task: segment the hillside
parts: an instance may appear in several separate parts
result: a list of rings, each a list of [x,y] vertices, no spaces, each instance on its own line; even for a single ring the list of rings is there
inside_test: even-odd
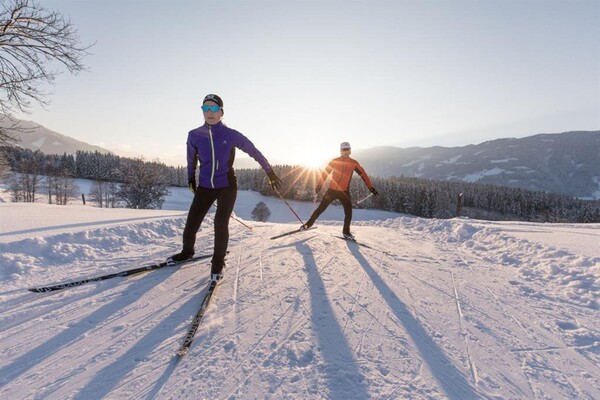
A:
[[[427,220],[399,215],[392,219],[356,221],[352,227],[358,238],[375,248],[369,249],[336,238],[342,228],[339,220],[320,221],[316,230],[274,241],[268,237],[295,228],[297,224],[246,222],[253,226],[252,231],[232,221],[226,280],[219,285],[188,355],[177,363],[174,356],[206,289],[209,263],[205,262],[90,284],[53,293],[39,294],[27,292],[28,287],[119,271],[162,260],[179,249],[185,214],[179,211],[94,209],[88,206],[1,203],[0,212],[0,397],[8,399],[34,398],[55,399],[203,399],[300,398],[323,399],[497,399],[520,398],[585,399],[600,398],[600,378],[596,370],[600,360],[600,257],[597,251],[600,225],[509,223],[462,220]],[[197,253],[209,252],[212,245],[211,213],[198,236]],[[278,200],[263,198],[273,210]],[[281,216],[273,212],[273,222]]]
[[[564,194],[576,197],[600,199],[600,131],[593,132],[569,132],[558,134],[542,134],[517,139],[513,138],[498,139],[479,144],[460,147],[401,148],[385,147],[356,151],[354,155],[371,175],[385,177],[402,175],[430,179],[464,181],[515,187]]]
[[[462,181],[522,188],[566,195],[586,199],[600,199],[600,131],[585,131],[556,134],[542,134],[521,138],[504,138],[461,147],[421,147],[401,148],[388,146],[354,150],[353,157],[360,161],[371,177],[405,176],[429,179]],[[50,130],[33,122],[16,120],[21,129],[9,131],[19,138],[22,147],[32,150],[38,150],[50,154],[73,154],[78,150],[93,152],[110,153],[109,150],[82,142]],[[258,163],[239,151],[234,166],[238,168],[259,168]],[[15,123],[6,119],[0,121],[0,128],[10,126]],[[286,164],[285,160],[272,159],[272,164]],[[183,155],[178,163],[184,163]]]
[[[44,153],[61,155],[65,153],[70,154],[75,154],[78,150],[92,152],[97,151],[101,153],[112,153],[112,152],[99,146],[89,144],[51,130],[32,121],[21,120],[5,117],[0,119],[0,129],[4,129],[6,133],[18,139],[18,145],[26,149],[35,151],[39,150]]]

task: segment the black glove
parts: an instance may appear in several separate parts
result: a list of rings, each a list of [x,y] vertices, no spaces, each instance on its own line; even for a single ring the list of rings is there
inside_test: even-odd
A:
[[[278,176],[272,171],[267,174],[269,179],[269,183],[273,190],[279,190],[281,186],[282,182]]]
[[[321,188],[322,188],[320,184],[317,184],[315,188],[315,192],[318,193],[320,192]]]
[[[195,193],[197,188],[197,186],[195,178],[192,178],[188,179],[188,188],[191,192]]]
[[[370,191],[374,196],[378,196],[378,194],[377,190],[373,187],[369,188]]]

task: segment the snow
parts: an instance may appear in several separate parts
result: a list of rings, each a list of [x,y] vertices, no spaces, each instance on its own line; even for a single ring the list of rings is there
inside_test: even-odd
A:
[[[518,159],[516,158],[505,158],[507,159],[494,160],[490,160],[490,163],[494,164],[495,163],[505,163],[513,161],[518,161]]]
[[[474,173],[465,175],[462,180],[463,180],[467,182],[476,182],[485,176],[492,176],[501,174],[505,172],[506,170],[496,167],[492,169],[488,169]]]
[[[451,158],[447,160],[441,161],[441,163],[437,165],[444,164],[453,164],[457,162],[462,156],[463,155],[458,155],[456,156]]]
[[[191,193],[174,188],[163,210],[98,209],[92,206],[0,203],[0,399],[297,399],[600,399],[600,240],[600,224],[542,224],[461,219],[429,220],[399,214],[355,210],[353,233],[373,250],[340,240],[342,209],[333,206],[317,222],[318,229],[271,241],[269,237],[298,227],[299,223],[281,200],[240,191],[235,212],[252,230],[233,220],[230,224],[230,246],[225,280],[218,286],[188,355],[177,362],[174,356],[205,293],[209,274],[209,261],[98,282],[51,293],[31,293],[26,288],[107,274],[154,263],[178,251]],[[209,253],[212,246],[212,212],[198,233],[197,254]],[[264,201],[273,212],[270,222],[253,222],[248,216],[258,201]],[[307,218],[315,204],[290,202],[302,218]]]
[[[44,144],[47,138],[43,137],[38,140],[31,143],[32,147],[36,147],[41,148]]]
[[[427,155],[419,157],[418,158],[408,163],[403,164],[402,166],[405,167],[410,167],[416,164],[419,164],[420,162],[420,166],[419,169],[422,169],[424,164],[423,161],[425,160],[429,160],[433,157],[430,155]]]

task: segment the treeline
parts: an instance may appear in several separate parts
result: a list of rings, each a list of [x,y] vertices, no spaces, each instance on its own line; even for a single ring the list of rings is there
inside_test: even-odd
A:
[[[379,192],[379,196],[369,198],[355,208],[371,208],[404,213],[427,218],[450,218],[459,215],[480,219],[497,220],[520,220],[538,222],[568,222],[587,223],[600,222],[600,201],[590,201],[577,199],[563,195],[506,187],[463,182],[429,180],[403,176],[384,179],[375,177],[370,178]],[[306,168],[286,166],[276,166],[276,171],[283,181],[283,185],[280,191],[285,198],[309,201],[314,199],[314,189],[319,173]],[[236,171],[238,178],[240,189],[258,191],[264,195],[273,195],[261,169],[245,169]],[[350,185],[350,193],[355,203],[366,197],[370,194],[360,177],[354,175]]]
[[[539,222],[570,222],[585,223],[600,222],[600,201],[581,200],[566,196],[522,189],[462,182],[438,181],[409,177],[371,178],[380,195],[376,197],[371,196],[355,207],[371,208],[404,213],[427,218],[449,218],[460,215],[472,218],[495,220],[521,220]],[[104,202],[105,206],[122,206],[136,208],[160,208],[167,193],[167,186],[187,187],[187,172],[185,167],[170,167],[160,162],[129,158],[106,154],[79,151],[76,155],[50,155],[14,147],[8,147],[3,149],[12,170],[20,174],[66,177],[93,180],[98,193],[92,197]],[[314,191],[320,172],[307,168],[295,166],[274,166],[275,172],[284,180],[280,193],[287,199],[313,201],[316,195]],[[236,171],[240,190],[255,190],[266,196],[275,195],[268,184],[264,171],[260,169],[241,169]],[[356,174],[351,182],[350,191],[355,203],[371,194]],[[150,196],[142,194],[151,192]]]
[[[35,170],[39,175],[46,175],[61,174],[75,178],[119,183],[126,181],[126,174],[123,172],[128,170],[128,165],[141,162],[150,169],[156,170],[158,175],[162,176],[171,186],[182,186],[187,185],[187,174],[185,168],[181,167],[177,168],[169,167],[162,163],[155,161],[147,161],[137,158],[122,157],[107,153],[79,151],[74,155],[66,154],[61,155],[49,154],[11,146],[0,147],[10,168],[15,172],[31,172]]]
[[[158,162],[148,162],[141,159],[135,159],[105,154],[79,151],[75,155],[53,155],[10,146],[0,148],[12,172],[7,179],[13,201],[34,202],[38,193],[46,192],[50,203],[65,204],[79,194],[73,179],[86,179],[94,181],[89,197],[91,201],[102,207],[121,207],[147,209],[160,209],[168,192],[167,188],[176,178],[177,170]]]

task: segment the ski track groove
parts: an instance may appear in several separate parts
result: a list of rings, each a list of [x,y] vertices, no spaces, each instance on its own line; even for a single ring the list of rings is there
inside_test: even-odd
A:
[[[237,259],[237,264],[235,277],[233,291],[232,299],[234,307],[233,313],[237,313],[237,299],[238,295],[239,279],[240,274],[241,262],[242,252],[243,254],[242,246],[239,246],[239,253]],[[236,320],[237,322],[237,317]]]
[[[532,337],[532,333],[526,329],[522,322],[509,310],[506,304],[500,300],[500,297],[483,282],[477,273],[471,266],[461,253],[457,245],[454,252],[461,263],[465,265],[475,278],[476,282],[482,286],[489,293],[491,298],[500,308],[505,315],[512,320],[532,343],[538,344],[539,349],[508,349],[509,352],[515,354],[523,353],[521,360],[521,368],[531,390],[536,399],[539,398],[537,392],[540,390],[534,385],[528,372],[529,366],[526,355],[541,352],[561,350],[569,351],[578,359],[582,358],[586,361],[593,363],[595,362],[582,354],[574,350],[579,347],[567,345],[561,340],[556,337],[554,332],[545,332],[541,333],[543,337],[555,344],[551,346],[539,346],[538,341]],[[572,390],[578,394],[578,398],[585,398],[584,391],[572,382],[569,376],[558,370],[553,371],[558,374],[568,383]],[[554,363],[553,359],[548,359],[547,363]],[[533,323],[529,325],[533,328]],[[537,325],[542,325],[538,322]]]
[[[172,313],[165,313],[161,311],[168,309],[175,310],[178,302],[186,295],[182,294],[176,298],[171,299],[168,304],[160,306],[150,313],[142,313],[143,317],[129,324],[127,329],[124,329],[111,338],[112,344],[95,356],[101,362],[123,354],[129,352],[132,345],[139,337],[143,337],[148,332],[155,328],[162,323],[161,315],[169,315]],[[137,314],[144,309],[150,306],[151,302],[145,301],[141,306],[138,302],[132,304],[132,306],[122,310],[114,319],[117,322],[122,319],[127,320],[129,314],[133,313]],[[101,333],[111,325],[103,322],[96,330],[89,333],[96,335]],[[126,384],[130,384],[145,376],[141,376],[130,380],[125,379],[121,384],[116,385],[114,390],[121,387]],[[147,295],[153,298],[157,298],[148,291]],[[160,292],[159,296],[167,295],[167,292]],[[77,377],[69,377],[77,381],[81,380]],[[78,353],[78,357],[87,354],[87,353]],[[136,354],[131,354],[131,358],[136,358]],[[64,357],[69,357],[66,353]],[[121,324],[116,325],[121,327]]]
[[[261,249],[259,256],[259,275],[261,283],[264,282],[263,279],[263,249]]]
[[[108,282],[94,282],[84,285],[85,289],[70,288],[62,291],[39,294],[30,294],[33,299],[4,315],[0,323],[0,334],[26,329],[38,321],[50,318],[61,318],[61,324],[51,327],[57,330],[55,335],[59,336],[66,330],[71,329],[74,323],[93,323],[79,311],[82,307],[87,310],[94,306],[90,314],[109,303],[116,301],[118,297],[126,295],[134,285],[138,285],[143,276],[145,280],[149,274],[145,272],[125,279],[115,279]],[[151,284],[147,283],[135,289],[143,294],[138,296],[134,293],[135,300],[127,303],[127,307],[115,313],[109,314],[108,318],[89,330],[82,330],[83,334],[71,339],[69,343],[63,344],[51,355],[44,355],[44,360],[35,367],[42,365],[44,371],[54,371],[60,367],[53,355],[60,354],[59,361],[75,353],[69,349],[85,340],[87,336],[93,336],[108,329],[113,325],[121,326],[120,321],[124,319],[127,328],[116,332],[111,338],[110,345],[94,357],[103,361],[127,352],[132,340],[134,345],[138,334],[148,331],[161,322],[160,316],[173,313],[164,311],[177,304],[184,298],[185,293],[158,309],[152,307],[151,312],[144,312],[155,301],[152,296]],[[536,320],[523,323],[515,314],[522,318],[527,316],[507,304],[483,281],[475,270],[460,253],[458,244],[454,253],[467,268],[477,284],[482,287],[489,297],[499,308],[489,315],[490,320],[497,319],[495,313],[502,314],[514,323],[525,336],[534,346],[507,349],[511,353],[516,354],[520,360],[522,374],[528,384],[530,393],[535,399],[544,398],[543,383],[536,374],[535,359],[529,358],[544,352],[568,351],[576,355],[578,366],[595,362],[592,358],[576,350],[591,348],[596,345],[568,345],[557,336],[557,332],[547,329],[538,320],[544,316],[528,314]],[[271,352],[260,358],[260,362],[255,361],[251,363],[262,363],[277,354],[287,344],[298,354],[298,348],[295,342],[289,342],[292,336],[311,322],[310,319],[294,321],[294,314],[286,317],[292,307],[299,305],[306,314],[311,315],[301,299],[310,291],[310,282],[300,267],[290,273],[285,273],[278,282],[299,279],[301,283],[295,296],[290,296],[287,287],[282,286],[282,290],[272,294],[284,294],[279,303],[281,307],[278,316],[264,333],[253,345],[248,347],[239,362],[223,380],[223,384],[235,385],[226,397],[219,394],[214,397],[227,398],[238,393],[251,378],[259,372],[255,367],[251,369],[250,375],[236,374],[248,362],[272,331],[280,328],[284,320],[288,321],[287,331],[281,336],[277,335],[277,347],[270,346]],[[453,288],[453,294],[447,292],[441,287],[434,285],[442,281],[427,282],[425,278],[421,279],[409,272],[407,275],[438,292],[444,298],[455,302],[459,331],[465,342],[467,358],[472,378],[477,389],[479,382],[469,340],[469,327],[476,329],[470,318],[465,318],[471,312],[474,316],[476,312],[485,314],[485,308],[480,308],[470,302],[464,291],[458,289],[461,283],[461,289],[472,289],[468,286],[462,286],[467,281],[462,273],[457,275],[438,266],[433,272],[449,272]],[[235,319],[233,332],[220,337],[207,333],[211,342],[216,340],[216,347],[223,343],[240,332],[239,320],[240,306],[255,304],[250,302],[244,303],[247,298],[261,291],[261,286],[243,292],[243,282],[240,277],[245,270],[258,266],[258,277],[263,284],[263,249],[259,252],[257,262],[246,262],[242,267],[242,259],[244,240],[249,235],[242,235],[242,238],[235,238],[240,248],[237,255],[237,266],[233,283],[233,292],[231,297],[216,307],[215,314],[233,313]],[[366,289],[363,284],[368,274],[363,272],[353,294],[346,290],[339,281],[332,289],[326,291],[328,296],[335,290],[340,290],[352,300],[348,312],[338,303],[348,317],[344,321],[342,332],[344,336],[354,323],[350,314],[354,315],[355,310],[362,310],[370,317],[367,326],[361,330],[360,337],[354,349],[355,354],[360,354],[364,345],[366,334],[370,334],[370,338],[378,338],[380,345],[384,338],[402,341],[406,345],[406,338],[400,336],[392,329],[385,326],[381,319],[369,311],[367,307],[360,302],[359,297]],[[417,322],[421,323],[420,315],[415,305],[415,297],[409,288],[407,281],[398,277],[397,273],[391,272],[391,268],[397,267],[407,269],[402,262],[398,262],[398,257],[388,251],[375,248],[361,247],[361,254],[389,278],[385,282],[393,282],[403,287],[410,301],[405,303]],[[350,264],[336,264],[338,257],[329,251],[335,241],[340,241],[340,249],[344,243],[337,238],[323,244],[324,248],[313,260],[318,273],[322,274],[329,267],[333,265],[334,271],[344,270],[350,274]],[[37,395],[48,396],[58,396],[63,387],[69,380],[79,382],[86,378],[79,369],[87,366],[78,362],[77,367],[58,378]],[[557,359],[548,358],[543,360],[545,369],[558,375],[565,382],[557,382],[563,386],[562,393],[576,393],[581,398],[588,398],[589,392],[573,383],[570,376],[561,372],[560,368],[552,368],[556,363]],[[117,388],[121,388],[143,379],[148,379],[148,383],[144,388],[146,394],[155,383],[146,375],[141,375],[129,380],[121,380],[110,395],[115,393]],[[299,372],[305,398],[311,397],[306,374],[301,368]],[[406,330],[396,314],[386,312],[386,316],[397,326]],[[27,381],[31,374],[38,375],[39,371],[28,368],[22,375],[23,381]],[[154,281],[159,281],[158,288],[177,272],[169,269],[170,274],[161,280],[155,277]],[[22,338],[14,347],[22,347],[24,343],[36,337],[32,334]],[[384,332],[371,332],[374,323],[378,323]],[[547,341],[552,342],[552,345],[545,345],[536,340],[539,336]],[[131,312],[142,318],[131,320],[126,317]],[[93,349],[76,353],[80,358],[90,353]],[[393,392],[400,398],[404,393],[397,387]],[[170,361],[164,364],[155,365],[154,371],[172,363]],[[379,256],[379,262],[375,262],[375,256],[371,256],[370,252],[376,252]],[[382,351],[381,345],[375,346],[381,359]],[[392,261],[389,267],[384,263],[386,256]],[[160,346],[168,347],[169,339],[161,342]],[[553,319],[559,316],[544,312]],[[288,305],[284,303],[291,298],[295,299]],[[435,385],[430,387],[434,394],[437,389]],[[26,321],[20,318],[24,315],[30,316]],[[207,354],[207,358],[213,359],[215,354]],[[195,265],[180,266],[181,270]],[[59,295],[54,303],[51,296]],[[299,262],[293,258],[294,264],[301,266]],[[396,288],[391,285],[389,286],[395,294]],[[419,359],[420,368],[424,367],[423,362]],[[183,377],[174,383],[178,383],[187,378]],[[192,361],[188,356],[186,366]],[[11,299],[12,305],[19,299]],[[413,263],[420,268],[416,259]],[[318,267],[323,259],[325,260],[322,266]],[[175,287],[184,286],[183,282]],[[327,232],[318,232],[319,236]],[[128,374],[132,374],[135,370],[130,370]],[[548,379],[557,380],[556,376]],[[422,371],[419,376],[427,374]],[[403,380],[406,384],[412,382]],[[159,296],[165,295],[160,291]],[[313,240],[313,236],[306,241]],[[136,334],[130,332],[132,328]],[[305,266],[306,269],[314,266]],[[418,394],[424,395],[425,391]],[[456,260],[452,264],[456,266]],[[243,397],[243,391],[239,395]],[[210,368],[205,366],[204,370]],[[447,253],[447,249],[442,249]]]
[[[465,329],[463,321],[464,320],[464,316],[461,308],[459,295],[454,276],[451,270],[449,273],[450,274],[453,287],[454,291],[455,301],[459,326],[460,333],[464,340],[466,348],[466,353],[472,380],[477,389],[479,385],[478,382],[478,378],[475,364],[471,355],[471,351],[469,342],[468,333]]]
[[[227,376],[223,381],[223,383],[227,382],[233,375],[246,361],[253,353],[260,344],[269,333],[269,332],[275,328],[277,324],[285,315],[295,303],[293,301],[289,307],[282,313],[261,337],[245,354],[240,362],[232,370],[227,372]],[[227,314],[235,311],[240,300],[252,295],[261,290],[261,288],[257,288],[239,296],[235,299],[231,299],[222,305],[214,313]],[[236,327],[233,332],[230,333],[221,337],[220,342],[225,341],[238,334],[239,328]],[[293,278],[301,272],[296,272],[296,274],[286,274],[286,281]],[[292,333],[274,350],[278,350],[289,338],[294,333]],[[289,297],[287,293],[281,298],[280,302]],[[230,307],[234,307],[232,311],[227,311]],[[294,261],[297,265],[299,263],[295,260]],[[302,296],[301,292],[297,297]],[[182,381],[178,380],[175,383]],[[325,251],[321,256],[326,253]]]
[[[508,310],[506,306],[501,300],[499,296],[494,292],[480,279],[478,274],[464,258],[457,249],[455,253],[458,257],[461,263],[463,263],[471,272],[474,276],[476,281],[486,289],[496,303],[503,311],[519,328],[532,342],[536,342],[530,337],[530,332],[526,330],[522,323]]]
[[[270,358],[275,354],[288,342],[290,337],[312,321],[306,320],[302,322],[298,322],[298,326],[294,328],[293,332],[283,338],[273,350],[265,356],[261,358],[261,363]],[[249,376],[244,376],[239,379],[239,383],[225,396],[222,398],[229,398],[234,393],[239,390],[242,384],[257,373],[257,369],[253,369]],[[252,349],[240,363],[236,368],[230,375],[225,378],[223,382],[227,382],[231,377],[232,379],[234,373],[239,369],[249,356],[253,353],[255,349],[271,330],[269,329],[256,345]],[[292,303],[288,309],[283,313],[285,314],[288,310],[296,304]],[[282,315],[281,318],[276,321],[277,324],[284,315]]]
[[[463,334],[467,348],[467,356],[469,367],[469,372],[472,378],[475,382],[474,390],[476,390],[478,394],[484,398],[490,396],[481,392],[481,389],[477,387],[477,375],[470,354],[469,345],[465,334]],[[387,268],[383,266],[383,257],[385,256],[394,261],[398,256],[390,252],[385,252],[381,251],[381,257],[380,262],[375,262],[381,272],[384,272],[388,277],[385,282],[396,282],[395,275],[391,274]],[[456,300],[455,295],[446,292],[440,288],[436,287],[432,284],[414,276],[411,272],[410,276],[419,281],[437,290],[450,300],[456,301],[457,311],[460,317],[462,313],[459,302]],[[412,302],[406,303],[406,305],[414,314],[412,315],[416,321],[420,321],[418,314]],[[398,327],[404,330],[409,328],[402,325],[401,320],[400,322],[395,315],[393,319]],[[407,285],[404,281],[402,285],[411,299],[410,292]],[[423,369],[424,365],[424,361],[419,358],[419,363]],[[374,261],[371,256],[365,256],[369,260]],[[376,249],[366,249],[368,250],[377,251]],[[443,271],[443,269],[438,268],[438,271]],[[459,318],[459,325],[461,322]]]
[[[352,301],[349,311],[346,311],[346,313],[349,317],[345,320],[344,325],[342,331],[342,333],[345,337],[348,326],[349,322],[350,324],[351,319],[350,315],[353,315],[356,304],[356,301]],[[353,298],[356,299],[358,298],[358,295],[362,290],[364,279],[365,281],[366,274],[361,274],[360,280],[357,285],[355,294],[354,294]],[[360,354],[360,347],[361,347],[365,332],[361,333],[361,338],[357,346],[358,348],[354,350],[358,354]],[[369,321],[369,329],[373,321]]]
[[[291,302],[289,306],[285,310],[272,324],[256,342],[250,348],[242,358],[240,362],[233,368],[223,380],[224,385],[229,379],[233,377],[234,373],[241,367],[268,335],[279,323],[283,318],[294,306],[296,302]],[[277,348],[281,347],[281,345],[278,345]]]
[[[125,289],[127,289],[141,277],[148,275],[153,272],[158,273],[154,276],[161,274],[158,269],[153,271],[146,271],[130,276],[125,279],[115,279],[108,281],[91,282],[88,284],[62,290],[44,293],[33,293],[27,292],[20,297],[12,301],[11,305],[14,305],[8,313],[3,313],[3,318],[0,322],[2,326],[0,333],[8,333],[11,329],[25,325],[28,323],[33,323],[43,317],[42,319],[48,319],[50,313],[55,317],[60,317],[63,315],[71,315],[73,309],[77,310],[82,307],[74,304],[81,301],[94,304],[113,300],[110,294],[101,294],[110,289],[115,289],[119,286],[128,285]],[[197,263],[191,263],[176,269],[191,268]],[[57,297],[61,300],[59,305],[56,301],[51,301],[51,297]],[[95,300],[91,300],[92,296],[104,296]],[[30,297],[29,301],[21,302],[20,299]],[[27,313],[26,319],[16,317]],[[14,322],[10,323],[5,321],[9,319],[18,319]],[[170,270],[172,274],[177,270]],[[42,307],[40,311],[31,311],[36,310]],[[103,289],[102,286],[108,286]]]
[[[296,295],[296,300],[290,304],[280,316],[276,319],[262,336],[258,340],[246,353],[233,369],[228,374],[223,381],[225,384],[235,373],[249,358],[268,335],[279,323],[288,312],[293,307],[299,302],[306,312],[309,312],[300,301],[301,297],[309,293],[309,282],[305,282],[305,290],[304,290]],[[279,340],[276,348],[260,360],[263,362],[277,352],[284,345],[288,342],[290,337],[305,325],[311,322],[310,319],[303,322],[299,322],[300,326],[299,326],[281,340]],[[320,275],[323,272],[327,266],[331,264],[332,260],[337,259],[337,255],[331,255],[327,251],[332,244],[326,244],[326,250],[321,252],[315,259],[314,263],[316,267],[324,256],[329,255],[327,262],[324,262],[323,266],[317,270]],[[245,377],[245,379],[241,379],[239,384],[224,397],[225,398],[231,397],[249,377]],[[280,301],[280,303],[289,296],[287,293]],[[306,268],[310,268],[310,266],[306,266]],[[250,376],[254,375],[254,371]]]

